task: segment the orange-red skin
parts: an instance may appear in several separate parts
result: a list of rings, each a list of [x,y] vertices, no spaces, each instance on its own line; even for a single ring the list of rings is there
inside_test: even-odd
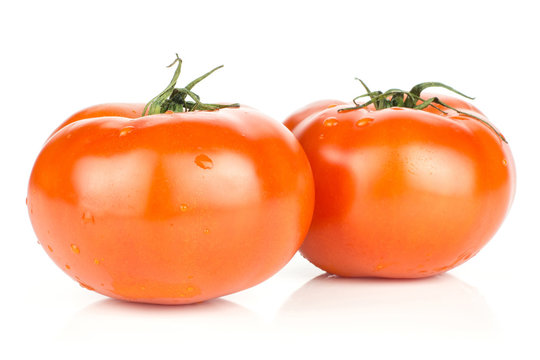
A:
[[[314,203],[313,182],[309,164],[303,150],[292,134],[281,124],[252,109],[246,108],[154,115],[131,119],[125,117],[142,111],[141,104],[116,104],[114,110],[106,105],[90,108],[69,119],[50,138],[37,158],[30,178],[27,201],[32,224],[43,249],[61,269],[83,286],[110,297],[131,301],[165,304],[184,304],[198,302],[246,289],[268,278],[286,264],[298,249],[309,227]]]
[[[476,254],[493,236],[501,224],[511,205],[515,191],[516,178],[514,161],[509,146],[500,139],[494,131],[478,120],[447,109],[446,115],[431,106],[424,111],[401,108],[392,108],[383,110],[363,109],[339,112],[350,105],[341,105],[311,115],[294,127],[293,132],[302,145],[310,161],[315,182],[316,203],[311,227],[300,251],[311,262],[327,272],[347,277],[419,278],[444,272],[461,264]],[[485,118],[478,109],[466,102],[449,96],[437,95],[442,101],[460,110]]]
[[[311,115],[317,113],[326,109],[345,104],[345,102],[339,100],[331,99],[325,99],[323,100],[315,101],[303,107],[292,113],[289,117],[285,119],[283,123],[288,129],[292,131],[297,125]]]
[[[84,109],[72,115],[55,129],[52,134],[53,134],[72,122],[92,118],[112,116],[119,117],[123,117],[131,119],[135,119],[141,117],[145,106],[145,104],[139,103],[108,103],[104,104],[97,104]]]

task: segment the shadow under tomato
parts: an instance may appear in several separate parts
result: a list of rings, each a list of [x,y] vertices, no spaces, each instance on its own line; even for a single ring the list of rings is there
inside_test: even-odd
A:
[[[182,341],[191,341],[208,336],[214,333],[234,333],[251,332],[260,325],[260,320],[249,310],[228,300],[220,299],[215,299],[199,303],[186,305],[160,305],[129,302],[113,299],[106,299],[95,302],[77,313],[68,321],[64,329],[59,335],[60,339],[73,341],[91,338],[98,341],[125,340],[141,340],[148,341],[154,339]]]
[[[279,311],[274,324],[276,330],[292,332],[333,333],[357,333],[369,335],[408,338],[416,336],[475,338],[492,338],[497,332],[494,317],[487,303],[478,290],[450,274],[445,274],[428,278],[411,280],[370,278],[364,279],[342,278],[327,274],[323,274],[312,279],[291,295]]]

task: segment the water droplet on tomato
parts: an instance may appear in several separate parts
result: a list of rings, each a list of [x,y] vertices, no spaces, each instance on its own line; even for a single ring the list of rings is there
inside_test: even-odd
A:
[[[203,231],[204,234],[209,234],[210,230],[207,228],[206,227]]]
[[[186,204],[182,204],[180,205],[180,209],[182,212],[186,212],[188,209],[188,205]]]
[[[197,165],[198,166],[203,169],[209,169],[213,168],[213,162],[208,156],[204,154],[200,154],[195,158],[195,162]]]
[[[321,140],[325,138],[324,134],[320,134],[319,137],[320,141]]]
[[[51,253],[52,251],[53,253],[53,250],[51,246],[49,244],[47,247]]]
[[[504,159],[502,161],[503,166],[507,166],[507,161],[508,160]]]
[[[70,268],[71,267],[67,264],[66,263],[65,268],[69,270]]]
[[[94,264],[99,265],[100,264],[100,260],[96,258],[94,260]]]
[[[356,122],[356,126],[360,127],[364,126],[368,124],[374,120],[373,118],[364,118],[362,119],[361,119]]]
[[[335,118],[331,117],[324,120],[323,125],[323,126],[328,127],[333,127],[338,125],[338,120]]]
[[[130,133],[134,130],[134,127],[132,126],[126,126],[120,130],[119,136],[125,136]]]
[[[87,224],[91,224],[95,223],[94,217],[89,211],[85,211],[82,215],[82,219],[83,223]]]
[[[80,250],[77,245],[73,244],[70,245],[72,246],[70,246],[73,253],[78,254],[80,253]]]

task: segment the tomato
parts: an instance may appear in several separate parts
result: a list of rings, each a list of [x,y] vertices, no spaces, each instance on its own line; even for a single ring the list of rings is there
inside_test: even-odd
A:
[[[30,177],[27,200],[31,222],[41,245],[56,264],[84,287],[110,297],[132,301],[165,304],[182,304],[198,302],[246,289],[268,278],[286,264],[298,249],[309,227],[314,203],[313,179],[308,161],[299,143],[283,125],[255,110],[243,107],[218,109],[211,111],[168,112],[131,118],[131,114],[142,114],[143,104],[94,106],[67,120],[50,138],[37,158]]]
[[[500,134],[478,109],[465,101],[450,96],[436,95],[441,103],[421,109],[394,107],[376,110],[373,106],[365,108],[342,105],[313,113],[293,128],[293,132],[302,145],[309,159],[314,176],[316,200],[312,224],[300,251],[305,258],[327,272],[348,277],[416,278],[429,276],[444,272],[466,261],[476,254],[497,231],[509,209],[515,192],[515,166],[509,146]]]
[[[288,129],[292,130],[301,122],[311,115],[320,111],[340,105],[346,104],[344,102],[339,100],[329,99],[326,99],[313,102],[296,111],[287,118],[283,123]]]

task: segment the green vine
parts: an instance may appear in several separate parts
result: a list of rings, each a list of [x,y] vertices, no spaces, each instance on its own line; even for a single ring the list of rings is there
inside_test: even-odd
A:
[[[448,113],[434,105],[437,104],[455,111],[459,114],[471,117],[479,121],[491,129],[500,139],[506,143],[508,142],[503,135],[488,122],[481,118],[469,113],[457,109],[445,103],[436,97],[425,99],[420,96],[422,91],[431,87],[439,87],[444,88],[464,97],[472,100],[473,98],[466,95],[449,86],[439,82],[428,82],[417,84],[409,91],[405,91],[398,89],[390,89],[384,92],[378,91],[371,91],[361,79],[356,78],[362,85],[366,91],[365,94],[358,96],[353,99],[355,106],[338,110],[341,112],[363,108],[373,104],[376,110],[385,109],[395,107],[401,107],[422,110],[430,106],[436,109],[442,113],[446,114]],[[358,103],[357,100],[364,97],[369,97],[368,101],[364,103]]]
[[[170,83],[163,91],[147,103],[143,111],[142,116],[164,113],[168,111],[177,112],[206,111],[211,111],[223,108],[235,107],[239,107],[239,103],[231,104],[216,104],[202,103],[199,96],[192,91],[193,87],[217,70],[223,67],[223,65],[217,67],[194,80],[182,88],[175,88],[178,79],[181,71],[182,60],[176,53],[176,59],[167,67],[171,67],[177,64],[177,67]],[[188,96],[191,100],[187,100]]]

